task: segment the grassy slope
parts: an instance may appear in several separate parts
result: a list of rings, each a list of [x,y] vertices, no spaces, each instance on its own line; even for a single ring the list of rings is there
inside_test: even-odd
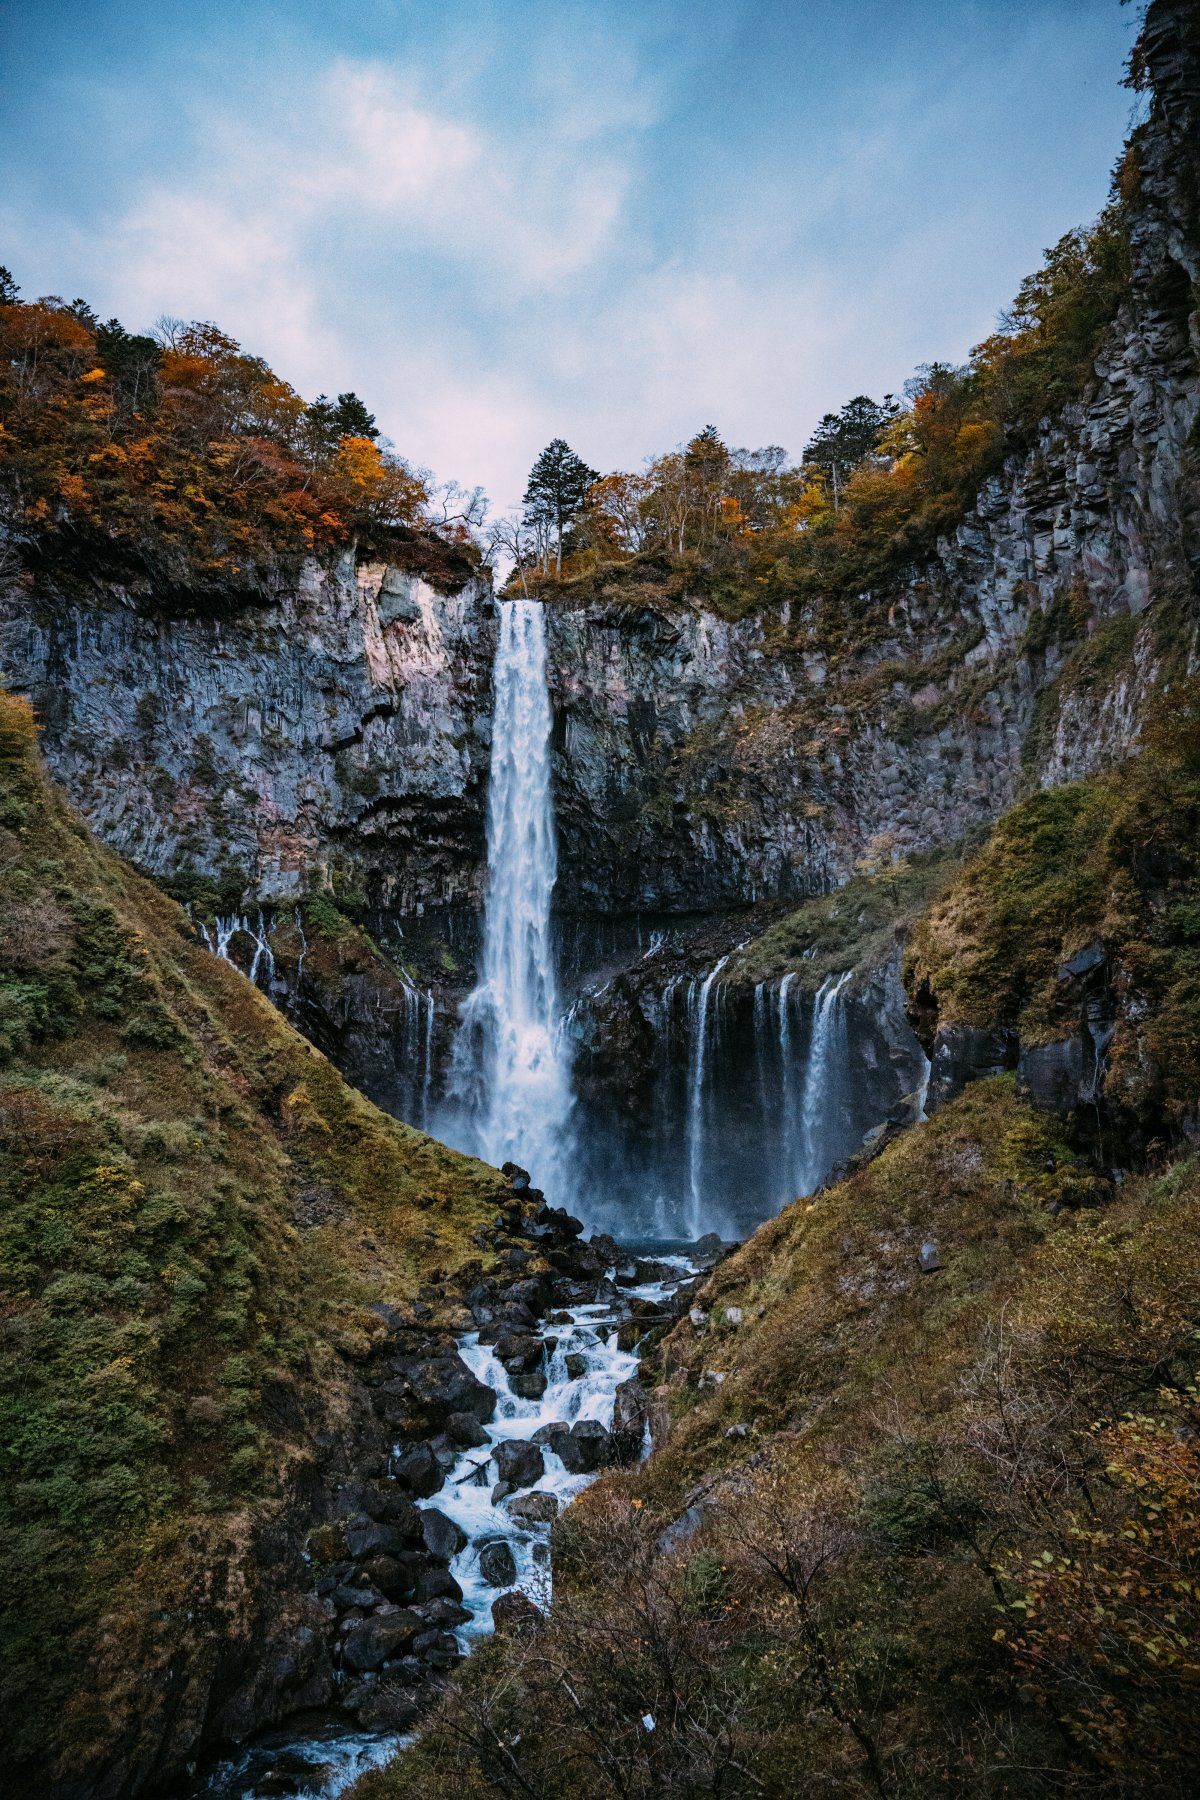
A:
[[[1146,731],[1143,753],[1105,778],[1037,793],[1010,812],[915,930],[905,972],[908,989],[944,1023],[1016,1025],[1025,1044],[1053,1041],[1078,1027],[1068,1013],[1079,1006],[1057,975],[1066,958],[1095,940],[1103,945],[1118,998],[1118,1029],[1109,1053],[1108,1095],[1165,1114],[1176,1128],[1194,1111],[1200,1078],[1200,697],[1194,684],[1174,686]]]
[[[254,1572],[245,1551],[251,1532],[275,1507],[316,1423],[336,1426],[344,1383],[338,1344],[361,1346],[375,1325],[368,1301],[410,1295],[423,1280],[478,1255],[471,1233],[490,1212],[495,1176],[376,1111],[240,976],[198,947],[183,912],[97,844],[40,773],[23,704],[0,699],[0,1284],[4,1345],[0,1416],[4,1703],[9,1761],[52,1744],[66,1767],[158,1729],[152,1672],[185,1657],[203,1666],[208,1633],[237,1631],[253,1604]]]

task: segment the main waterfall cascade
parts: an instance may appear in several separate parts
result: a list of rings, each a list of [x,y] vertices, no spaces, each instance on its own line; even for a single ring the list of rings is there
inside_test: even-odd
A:
[[[559,1010],[551,926],[551,904],[556,875],[555,833],[551,789],[551,709],[547,685],[544,613],[541,604],[524,599],[500,602],[500,635],[496,659],[487,834],[488,871],[480,979],[463,1005],[453,1049],[445,1120],[450,1141],[496,1165],[511,1159],[529,1167],[537,1184],[558,1199],[567,1198],[572,1099],[569,1059]]]
[[[488,802],[485,910],[477,984],[461,1005],[454,1034],[440,1027],[435,992],[405,976],[391,1034],[396,1079],[377,1097],[407,1121],[495,1164],[517,1161],[553,1200],[620,1238],[688,1242],[710,1231],[738,1239],[796,1197],[813,1191],[928,1074],[924,1055],[902,1020],[883,1030],[850,972],[828,977],[816,990],[800,968],[751,987],[738,976],[736,950],[697,972],[638,978],[638,1012],[627,1020],[642,1034],[642,1061],[633,1076],[624,1065],[624,1040],[602,1022],[609,984],[587,979],[588,961],[606,971],[677,967],[687,954],[671,921],[660,921],[643,941],[642,921],[554,924],[552,913],[557,867],[544,607],[521,598],[500,602]],[[310,1002],[301,985],[307,946],[299,907],[284,915],[247,911],[197,927],[210,950],[236,965],[298,1019]],[[272,949],[272,936],[284,925],[301,946],[295,976],[289,980]],[[558,947],[575,989],[569,1006],[559,1005]]]

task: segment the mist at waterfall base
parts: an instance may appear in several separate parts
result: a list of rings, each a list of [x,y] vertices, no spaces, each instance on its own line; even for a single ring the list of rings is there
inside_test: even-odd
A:
[[[752,988],[711,968],[706,974],[671,980],[658,995],[641,995],[638,1018],[652,1038],[643,1070],[617,1102],[604,1036],[592,1043],[585,999],[575,1007],[575,1166],[579,1215],[619,1237],[684,1242],[712,1230],[727,1239],[740,1239],[795,1198],[813,1191],[920,1081],[924,1058],[914,1037],[909,1054],[897,1057],[881,1038],[870,1006],[851,994],[848,975],[826,980],[815,992],[804,988],[795,972]]]

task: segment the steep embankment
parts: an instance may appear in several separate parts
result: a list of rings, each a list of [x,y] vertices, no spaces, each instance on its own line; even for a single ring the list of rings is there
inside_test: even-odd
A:
[[[1200,1325],[1200,1179],[1194,1154],[1172,1163],[1163,1138],[1194,1136],[1200,1085],[1196,1032],[1197,700],[1193,690],[1130,765],[1097,783],[1046,793],[1015,808],[918,921],[909,962],[925,1006],[1021,1037],[1021,1072],[976,1081],[838,1185],[786,1208],[721,1265],[643,1372],[659,1379],[647,1405],[657,1454],[633,1473],[608,1477],[572,1508],[556,1532],[556,1597],[548,1616],[476,1657],[418,1747],[358,1789],[365,1800],[478,1792],[594,1800],[635,1793],[877,1794],[1188,1796],[1200,1748],[1194,1705],[1200,1554],[1196,1333]],[[1152,1170],[1116,1180],[1092,1159],[1100,1110],[1058,1093],[1048,1111],[1024,1046],[1090,1038],[1089,976],[1110,1005],[1112,1112],[1104,1152],[1144,1147]]]
[[[330,1616],[314,1600],[304,1546],[309,1528],[336,1514],[334,1489],[377,1459],[390,1440],[361,1392],[360,1364],[388,1335],[374,1305],[473,1278],[492,1260],[484,1225],[493,1218],[499,1178],[377,1112],[239,974],[198,947],[190,921],[170,900],[99,845],[39,772],[27,704],[0,701],[0,1120],[2,1361],[4,1765],[22,1792],[126,1793],[178,1774],[201,1745],[331,1697]]]

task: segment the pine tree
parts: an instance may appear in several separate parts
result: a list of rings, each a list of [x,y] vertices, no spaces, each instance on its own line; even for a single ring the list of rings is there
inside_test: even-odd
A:
[[[531,471],[523,501],[533,521],[553,530],[556,541],[556,573],[561,573],[563,532],[581,508],[592,484],[599,479],[599,473],[583,462],[563,439],[555,438],[538,457]]]

